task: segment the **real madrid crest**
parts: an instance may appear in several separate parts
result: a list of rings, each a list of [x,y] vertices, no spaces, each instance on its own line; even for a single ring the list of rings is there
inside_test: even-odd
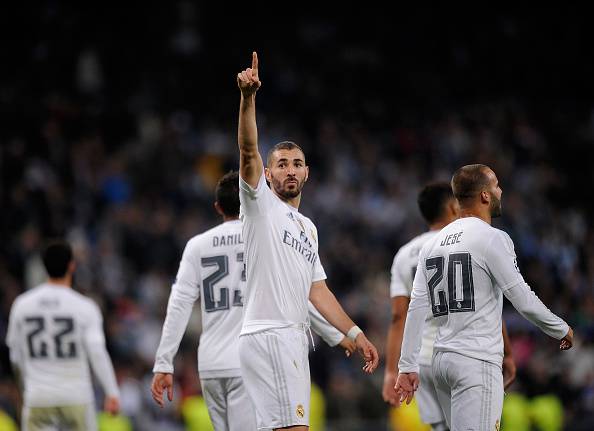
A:
[[[296,409],[296,413],[299,418],[303,418],[305,414],[304,408],[302,404],[299,404]]]

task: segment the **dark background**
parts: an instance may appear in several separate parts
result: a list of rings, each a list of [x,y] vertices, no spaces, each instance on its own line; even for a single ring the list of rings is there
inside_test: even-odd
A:
[[[74,244],[80,264],[75,287],[95,298],[103,308],[110,351],[127,398],[124,410],[138,429],[149,430],[161,418],[150,404],[148,383],[169,289],[186,240],[219,222],[212,208],[214,181],[226,170],[237,167],[236,131],[239,96],[235,74],[250,65],[252,49],[258,51],[263,86],[257,96],[261,151],[283,139],[294,139],[305,148],[312,179],[305,188],[302,211],[317,223],[321,239],[321,255],[331,286],[345,307],[383,351],[389,316],[389,269],[396,249],[425,228],[415,206],[416,194],[425,181],[448,178],[460,165],[479,162],[492,166],[502,183],[504,217],[495,224],[512,235],[524,276],[544,302],[576,328],[577,349],[560,355],[554,342],[525,321],[507,304],[504,315],[512,336],[520,373],[512,391],[530,400],[549,393],[563,405],[565,429],[590,429],[589,418],[594,410],[593,292],[594,284],[593,173],[594,107],[592,29],[589,15],[576,6],[516,10],[434,8],[389,10],[363,6],[306,13],[307,6],[284,14],[256,4],[207,6],[190,2],[137,6],[71,5],[66,2],[44,2],[18,9],[5,7],[0,16],[0,198],[2,205],[0,237],[1,334],[14,296],[44,279],[37,252],[46,237],[65,236]],[[379,429],[386,426],[387,410],[381,399],[382,369],[371,379],[364,377],[353,362],[319,344],[312,356],[312,377],[325,391],[329,429]],[[179,355],[182,392],[195,393],[195,349],[199,321],[193,320]],[[0,406],[11,415],[16,415],[15,395],[6,350],[3,346]],[[182,425],[171,409],[165,422],[173,429]]]

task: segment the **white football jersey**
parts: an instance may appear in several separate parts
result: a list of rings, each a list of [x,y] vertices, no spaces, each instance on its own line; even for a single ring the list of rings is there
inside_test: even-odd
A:
[[[153,372],[173,373],[173,360],[185,331],[195,301],[200,299],[202,328],[198,350],[198,370],[201,378],[221,378],[241,376],[239,361],[238,341],[243,319],[243,297],[246,284],[246,275],[244,261],[244,243],[242,239],[242,223],[238,220],[225,222],[189,240],[185,248],[170,296],[160,344],[156,356]],[[311,304],[309,312],[312,316],[312,327],[329,345],[337,345],[344,336],[323,318]]]
[[[326,279],[326,275],[320,261],[318,254],[318,237],[316,228],[311,220],[277,197],[268,186],[263,173],[255,190],[240,177],[240,197],[246,255],[247,283],[245,298],[245,313],[242,334],[252,333],[272,328],[279,328],[308,322],[308,301],[310,289],[313,282]]]
[[[24,405],[30,407],[47,407],[86,404],[94,402],[89,365],[90,360],[97,377],[102,384],[105,394],[112,396],[118,396],[118,390],[112,364],[105,350],[105,341],[100,310],[93,301],[68,287],[51,284],[43,284],[18,296],[11,308],[6,342],[10,350],[11,360],[21,371],[24,383]]]
[[[243,310],[243,287],[245,279],[244,258],[244,246],[242,238],[242,226],[240,220],[233,220],[221,224],[191,239],[186,246],[179,267],[176,279],[171,292],[160,344],[156,356],[154,372],[173,373],[173,360],[186,327],[195,301],[200,299],[202,331],[198,348],[198,367],[201,378],[228,377],[240,376],[237,341],[241,326]]]
[[[395,255],[391,269],[391,273],[390,294],[391,298],[401,296],[410,298],[412,290],[414,276],[417,268],[419,254],[424,244],[436,235],[439,231],[434,230],[423,233],[417,236],[401,247]],[[419,354],[419,364],[430,366],[432,358],[434,341],[436,336],[439,318],[434,318],[430,310],[427,314],[423,331],[421,350]]]
[[[501,366],[503,357],[502,316],[501,318],[504,293],[519,311],[549,335],[560,339],[567,333],[568,325],[548,310],[525,282],[518,268],[513,243],[508,234],[475,217],[465,217],[452,222],[426,243],[420,254],[406,324],[399,368],[401,372],[418,371],[417,357],[419,347],[415,334],[423,323],[424,314],[429,307],[436,318],[443,315],[434,346],[435,351],[451,351]]]

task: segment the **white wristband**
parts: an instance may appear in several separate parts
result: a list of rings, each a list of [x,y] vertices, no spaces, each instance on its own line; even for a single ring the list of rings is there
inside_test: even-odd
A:
[[[363,332],[359,327],[355,325],[347,332],[346,336],[354,342],[356,338],[359,334]]]

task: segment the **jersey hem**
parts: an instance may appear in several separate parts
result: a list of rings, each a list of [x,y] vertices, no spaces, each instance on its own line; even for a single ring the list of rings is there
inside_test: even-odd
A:
[[[201,380],[206,379],[225,378],[240,377],[242,376],[240,368],[231,368],[229,369],[205,370],[199,369],[199,377]]]

